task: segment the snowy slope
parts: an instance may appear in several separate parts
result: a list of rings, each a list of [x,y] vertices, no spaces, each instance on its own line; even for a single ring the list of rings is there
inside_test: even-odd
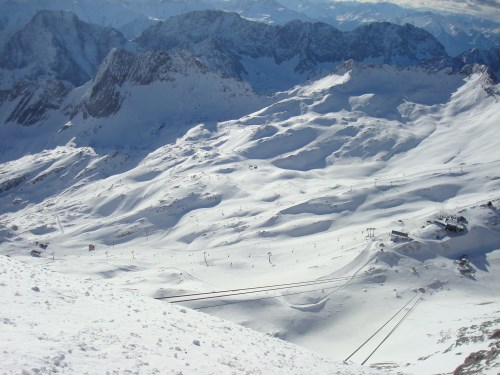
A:
[[[199,123],[162,147],[149,149],[92,147],[91,139],[98,141],[101,134],[88,132],[81,145],[78,139],[18,158],[13,151],[4,152],[0,173],[1,237],[0,251],[28,262],[77,277],[100,279],[149,297],[156,297],[327,279],[328,283],[182,303],[183,304],[313,349],[336,360],[344,360],[377,329],[412,298],[422,298],[419,304],[365,364],[383,371],[410,373],[451,372],[471,353],[493,348],[499,342],[489,338],[498,327],[500,248],[499,180],[500,160],[497,131],[499,117],[498,89],[480,69],[471,76],[453,74],[448,70],[431,73],[423,69],[368,66],[350,62],[328,77],[276,95],[272,104],[236,120],[217,123]],[[360,365],[394,326],[390,325],[349,360]],[[466,231],[456,234],[443,230],[443,220],[457,216],[466,218]],[[499,363],[498,357],[477,363],[481,373],[494,374]],[[390,236],[392,229],[408,233],[412,241],[392,242]],[[37,134],[19,143],[19,148],[32,146],[48,135]],[[37,243],[49,243],[39,258],[30,256]],[[465,269],[456,262],[465,253],[469,259]],[[88,251],[88,244],[96,244],[96,251]],[[151,145],[159,137],[150,133]],[[55,133],[59,128],[44,128]]]
[[[323,373],[328,374],[369,374],[368,370],[334,362],[301,348],[228,322],[207,315],[149,299],[130,292],[121,291],[107,284],[90,280],[77,280],[48,271],[45,267],[35,267],[1,255],[0,260],[0,297],[9,303],[3,306],[1,315],[2,337],[0,341],[2,372],[6,374],[24,374],[69,372],[74,373],[111,372],[152,373],[232,374],[236,373],[257,374],[268,373],[285,374]]]
[[[114,122],[125,123],[128,129],[134,127],[161,121],[170,125],[181,123],[191,124],[200,121],[211,121],[235,118],[259,108],[263,102],[248,85],[210,70],[199,60],[185,52],[170,54],[163,52],[150,52],[138,55],[121,50],[112,50],[103,62],[91,83],[74,92],[84,91],[83,96],[75,106],[72,120],[76,123],[75,117],[82,113],[84,119],[91,117],[98,119],[106,118],[108,123],[113,122],[108,118],[116,114]],[[137,116],[137,125],[131,119]]]
[[[143,54],[135,54],[122,50],[112,50],[100,66],[93,80],[80,87],[70,90],[51,81],[22,84],[11,90],[0,91],[0,119],[6,124],[0,131],[3,136],[0,142],[3,156],[9,158],[10,152],[23,156],[27,147],[31,152],[70,143],[96,147],[132,147],[151,149],[169,142],[194,124],[233,119],[252,112],[269,102],[268,98],[260,97],[245,83],[210,70],[196,58],[185,52],[170,54],[163,52],[150,52]],[[18,124],[35,126],[24,128]],[[37,142],[26,142],[33,137]],[[47,138],[47,132],[52,133],[51,137]]]

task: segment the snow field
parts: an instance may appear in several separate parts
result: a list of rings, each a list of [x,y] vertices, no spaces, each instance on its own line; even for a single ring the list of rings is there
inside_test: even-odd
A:
[[[44,266],[31,266],[3,255],[0,259],[0,293],[4,301],[12,301],[2,307],[2,340],[0,340],[2,368],[5,373],[53,373],[64,372],[79,373],[100,372],[233,374],[238,373],[290,373],[369,374],[367,370],[337,363],[285,342],[210,316],[120,290],[112,286],[88,279],[80,281],[49,271]]]
[[[460,341],[461,329],[485,323],[485,333],[498,326],[500,234],[498,224],[500,158],[496,133],[498,103],[484,91],[479,74],[467,79],[442,73],[430,76],[418,71],[356,66],[351,70],[337,73],[310,85],[277,95],[275,104],[242,118],[217,124],[199,124],[174,142],[146,152],[121,151],[113,154],[73,144],[2,164],[0,172],[10,184],[2,194],[2,252],[34,265],[74,276],[90,288],[104,279],[114,287],[134,290],[134,294],[122,294],[127,301],[179,311],[177,307],[145,298],[287,283],[353,275],[360,278],[319,286],[286,289],[248,296],[233,296],[205,302],[184,302],[186,312],[198,318],[189,306],[295,343],[341,361],[423,288],[426,294],[416,308],[367,363],[380,371],[411,373],[451,372],[470,352],[488,347],[487,335],[475,342]],[[465,234],[450,234],[433,222],[441,215],[463,215],[468,222]],[[359,365],[391,329],[390,325],[368,346],[350,360]],[[150,346],[137,343],[152,368],[165,369]],[[466,253],[475,272],[467,277],[461,274],[454,260]],[[40,259],[28,255],[35,241],[50,243]],[[408,233],[413,242],[390,242],[391,229]],[[178,365],[201,366],[204,362],[185,353]],[[182,344],[168,344],[186,350],[201,337],[190,337]],[[250,358],[241,369],[266,370]],[[147,342],[156,343],[158,338],[144,334]],[[495,373],[496,362],[482,372]],[[137,366],[142,362],[133,360],[122,367]],[[96,243],[96,252],[86,250],[89,243]],[[413,90],[417,81],[425,97]],[[174,324],[185,328],[186,321],[180,319]],[[213,367],[195,369],[209,374]],[[322,367],[312,373],[331,373]],[[217,359],[216,349],[206,355]]]

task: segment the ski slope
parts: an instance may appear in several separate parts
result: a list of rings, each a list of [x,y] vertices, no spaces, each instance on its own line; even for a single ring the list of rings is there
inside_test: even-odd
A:
[[[216,318],[172,305],[167,305],[133,293],[119,290],[107,284],[90,280],[79,280],[49,271],[43,266],[31,266],[3,255],[0,259],[0,295],[4,301],[11,301],[2,308],[2,334],[1,347],[2,373],[89,373],[98,372],[231,374],[240,373],[269,373],[286,374],[293,373],[370,374],[369,370],[334,362],[299,347]]]
[[[450,373],[471,353],[488,349],[499,341],[489,338],[499,326],[500,244],[500,152],[498,146],[499,99],[485,87],[498,91],[481,71],[467,77],[444,71],[432,73],[423,70],[368,66],[350,63],[323,79],[274,95],[272,104],[240,118],[214,124],[200,122],[173,141],[154,149],[92,147],[92,140],[80,143],[76,132],[74,140],[54,148],[48,140],[46,150],[18,158],[3,154],[1,196],[1,253],[34,266],[83,280],[81,290],[104,282],[135,294],[119,294],[132,305],[132,298],[151,307],[151,315],[160,306],[177,313],[179,308],[151,298],[339,278],[335,282],[228,296],[181,303],[194,320],[200,317],[189,309],[193,308],[305,347],[341,362],[403,307],[403,311],[348,361],[378,371],[409,373]],[[461,216],[466,220],[465,232],[455,233],[443,229],[444,219]],[[499,364],[498,356],[489,362],[478,362],[481,373],[496,374]],[[39,258],[29,255],[36,242],[49,244]],[[242,369],[268,372],[265,367],[248,360]],[[407,233],[411,240],[392,241],[392,230]],[[145,348],[152,367],[160,368],[153,349]],[[417,299],[422,299],[393,332],[394,327]],[[467,254],[467,272],[456,261]],[[199,368],[191,373],[210,373],[212,367]],[[202,367],[198,356],[185,361]],[[152,134],[150,138],[153,145],[163,136]],[[323,366],[312,373],[332,373]],[[143,137],[154,127],[145,125]],[[158,330],[149,322],[148,333]],[[182,348],[192,345],[191,335]],[[88,251],[88,244],[95,244],[95,251]],[[217,350],[206,355],[217,358]]]

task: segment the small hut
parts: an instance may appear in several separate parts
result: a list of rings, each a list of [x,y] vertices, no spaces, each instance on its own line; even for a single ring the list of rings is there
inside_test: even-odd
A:
[[[400,240],[409,241],[410,239],[408,235],[409,234],[404,232],[393,230],[392,229],[390,237],[393,242]]]
[[[454,232],[462,232],[466,229],[462,221],[458,219],[453,217],[450,217],[445,220],[445,228],[447,231]]]

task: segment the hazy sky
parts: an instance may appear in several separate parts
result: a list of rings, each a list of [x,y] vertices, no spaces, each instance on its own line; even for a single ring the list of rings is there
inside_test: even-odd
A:
[[[385,0],[385,1],[394,3],[403,6],[410,6],[419,8],[422,7],[433,9],[438,9],[456,12],[472,13],[477,14],[500,21],[500,0]],[[381,2],[378,0],[356,0],[354,1],[377,2]]]

